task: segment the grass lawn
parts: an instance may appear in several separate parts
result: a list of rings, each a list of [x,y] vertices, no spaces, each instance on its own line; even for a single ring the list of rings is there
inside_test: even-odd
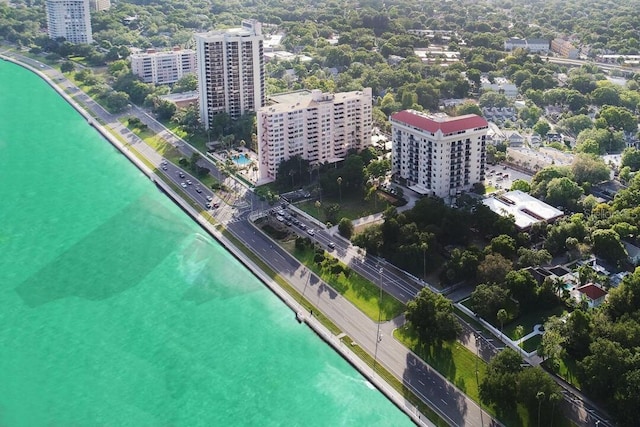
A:
[[[475,401],[479,401],[479,394],[478,385],[476,381],[476,365],[478,370],[478,379],[481,383],[486,374],[487,364],[480,358],[478,358],[458,341],[443,343],[441,347],[433,346],[426,348],[419,344],[417,337],[413,331],[407,325],[394,331],[394,337],[418,355],[423,360],[454,384],[461,390]]]
[[[535,351],[536,351],[540,344],[542,339],[542,335],[534,335],[534,336],[530,338],[522,343],[522,348],[523,348],[525,352],[529,353]]]
[[[570,384],[580,390],[581,386],[579,381],[576,375],[577,369],[577,364],[575,360],[565,355],[559,360],[559,364],[557,368],[553,366],[551,362],[547,360],[543,363],[546,368],[551,371],[554,372]]]
[[[380,301],[380,288],[352,270],[348,278],[342,273],[336,276],[327,269],[317,265],[314,261],[315,251],[311,248],[306,248],[303,250],[296,249],[294,240],[283,243],[283,246],[301,262],[325,282],[338,292],[374,321],[386,321],[396,317],[404,311],[405,307],[402,303],[384,291],[382,293],[382,298]],[[325,257],[331,256],[325,252]],[[346,265],[341,264],[345,269]]]
[[[557,306],[547,309],[540,310],[524,314],[514,319],[509,323],[504,325],[504,333],[513,340],[517,339],[514,334],[515,329],[518,325],[522,325],[524,328],[524,336],[533,331],[534,325],[539,324],[544,324],[544,323],[548,317],[555,315],[559,316],[563,313],[565,309],[563,305],[557,305]],[[499,324],[497,326],[499,329]]]
[[[137,127],[130,127],[127,118],[119,118],[120,122],[126,126],[137,136],[156,151],[164,157],[168,159],[173,163],[177,164],[181,156],[179,150],[149,129],[141,129]]]
[[[406,326],[394,331],[394,337],[411,350],[419,357],[455,385],[474,401],[480,402],[477,381],[482,382],[487,373],[487,364],[470,351],[459,342],[446,342],[440,347],[433,346],[426,348],[419,344],[414,332]],[[519,404],[514,412],[500,413],[491,406],[487,406],[483,404],[482,408],[508,426],[523,426],[532,427],[537,426],[534,413],[530,418],[529,413],[523,405]],[[573,425],[556,410],[554,426],[567,427]],[[478,378],[476,381],[476,365],[478,372]]]
[[[333,204],[339,205],[340,209],[337,215],[337,219],[346,218],[352,220],[381,212],[391,205],[384,201],[380,200],[376,202],[373,200],[365,200],[361,198],[354,197],[354,198],[343,197],[341,203],[339,198],[328,198],[324,197],[322,201],[319,210],[315,205],[315,201],[306,201],[296,204],[297,207],[324,223],[328,222],[323,208]]]

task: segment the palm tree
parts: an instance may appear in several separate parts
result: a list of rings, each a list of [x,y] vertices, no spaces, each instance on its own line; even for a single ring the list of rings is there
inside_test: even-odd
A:
[[[516,339],[516,340],[520,340],[524,335],[524,327],[521,325],[517,325],[514,331],[514,335]],[[519,349],[522,349],[522,343],[518,341],[518,345]]]
[[[502,339],[503,328],[504,322],[508,319],[508,315],[507,311],[503,308],[497,311],[497,319],[500,323],[500,327],[501,337]]]
[[[558,393],[554,392],[550,394],[549,399],[552,405],[551,420],[550,427],[553,427],[553,423],[555,406],[561,399],[562,401],[562,396]]]
[[[339,176],[336,181],[339,187],[340,204],[341,202],[342,204],[341,193],[341,185],[343,180],[342,177]]]
[[[536,399],[538,400],[538,427],[540,427],[540,414],[541,406],[542,402],[545,397],[545,393],[543,391],[539,391],[536,395]]]

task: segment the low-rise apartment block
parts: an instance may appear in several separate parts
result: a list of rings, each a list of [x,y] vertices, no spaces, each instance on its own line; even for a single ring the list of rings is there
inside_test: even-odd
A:
[[[170,51],[157,51],[151,48],[145,53],[132,54],[130,57],[132,73],[140,77],[143,82],[157,84],[171,84],[176,82],[187,74],[195,74],[197,70],[196,63],[196,55],[195,50],[175,48]]]
[[[570,42],[563,39],[557,38],[551,41],[551,50],[561,56],[570,59],[577,59],[579,53],[577,48]]]

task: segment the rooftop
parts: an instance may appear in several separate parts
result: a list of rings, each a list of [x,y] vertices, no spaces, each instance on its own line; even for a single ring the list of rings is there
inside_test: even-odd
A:
[[[502,196],[486,198],[482,202],[494,212],[502,216],[513,215],[515,219],[515,225],[521,229],[525,229],[529,227],[533,224],[542,221],[552,221],[564,215],[562,211],[551,206],[519,190],[504,193]]]
[[[587,296],[591,300],[595,301],[607,295],[606,291],[592,283],[589,283],[584,285],[577,288],[576,290],[581,293]]]
[[[371,88],[367,88],[357,91],[334,93],[324,93],[319,90],[302,90],[291,92],[273,95],[268,98],[270,102],[268,106],[262,107],[262,110],[273,113],[290,111],[293,109],[299,109],[309,107],[320,103],[329,102],[333,103],[351,99],[356,99],[365,96],[371,96]]]
[[[448,134],[466,130],[487,127],[489,123],[483,118],[474,114],[465,115],[456,117],[452,117],[445,115],[430,115],[412,110],[403,110],[392,115],[391,119],[397,122],[400,122],[431,133],[435,133],[439,130],[444,134]]]

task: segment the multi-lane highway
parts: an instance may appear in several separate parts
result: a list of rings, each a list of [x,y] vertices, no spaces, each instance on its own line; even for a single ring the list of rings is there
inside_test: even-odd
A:
[[[56,70],[40,67],[54,82],[58,83],[105,125],[121,135],[127,141],[127,145],[134,148],[156,166],[158,173],[162,173],[205,210],[209,210],[216,219],[226,224],[228,229],[249,248],[288,280],[301,293],[320,309],[359,345],[375,356],[377,361],[393,373],[452,425],[476,426],[499,425],[495,420],[462,392],[391,337],[392,330],[397,326],[393,321],[380,326],[369,319],[350,303],[321,281],[285,251],[253,225],[249,218],[254,214],[267,211],[270,207],[242,185],[236,185],[232,178],[226,178],[226,185],[235,187],[236,197],[231,198],[220,197],[207,188],[198,184],[195,177],[165,159],[131,132],[118,121],[119,116],[111,115],[89,97],[80,91]],[[299,214],[297,219],[315,230],[313,237],[300,227],[293,225],[292,229],[301,234],[310,237],[348,264],[355,271],[382,287],[388,293],[404,303],[414,297],[424,284],[400,270],[382,260],[361,254],[346,241],[331,235],[313,220]],[[136,115],[153,131],[160,134],[170,143],[179,149],[188,159],[195,150],[176,137],[143,110],[133,107],[126,115]],[[595,411],[585,418],[583,414],[578,414],[579,425],[587,425],[595,420],[607,425]],[[205,158],[208,167],[217,178],[222,178],[214,163]],[[485,341],[486,351],[496,351],[490,342]],[[577,396],[566,393],[567,401],[576,400]],[[209,209],[208,202],[219,207]],[[34,63],[32,59],[24,60]]]

